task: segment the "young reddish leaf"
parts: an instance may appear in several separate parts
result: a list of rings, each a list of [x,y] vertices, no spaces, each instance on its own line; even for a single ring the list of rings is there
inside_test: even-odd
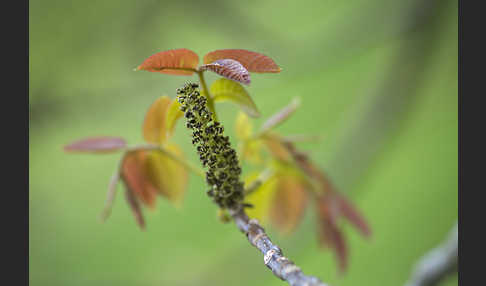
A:
[[[223,78],[221,78],[215,81],[214,81],[210,88],[210,92],[212,97],[215,102],[230,101],[239,105],[242,110],[248,115],[255,118],[260,116],[260,113],[257,108],[255,104],[247,92],[242,85],[237,82]]]
[[[332,248],[336,254],[339,264],[340,273],[346,270],[347,264],[347,247],[343,236],[337,225],[337,219],[342,216],[349,220],[363,235],[368,236],[371,232],[365,220],[344,197],[338,194],[324,172],[320,170],[313,164],[310,161],[305,154],[296,150],[295,146],[290,142],[285,142],[284,144],[301,170],[310,177],[316,179],[320,186],[321,192],[317,199],[318,225],[318,232],[320,241],[322,245],[326,245]]]
[[[368,237],[371,235],[371,230],[368,225],[365,219],[356,209],[349,200],[348,200],[342,195],[335,192],[334,195],[336,199],[339,206],[340,212],[344,217],[358,229],[363,236]]]
[[[150,107],[146,114],[143,125],[143,136],[146,142],[158,144],[161,144],[165,142],[167,137],[167,132],[166,125],[168,109],[171,103],[171,99],[167,96],[160,96]]]
[[[261,137],[262,141],[266,145],[267,149],[273,157],[279,160],[284,161],[288,161],[291,159],[291,155],[283,143],[282,139],[277,135],[273,133],[268,133]]]
[[[337,226],[336,221],[337,215],[335,205],[331,197],[323,195],[318,197],[316,201],[317,203],[318,230],[319,240],[322,246],[328,246],[335,252],[339,267],[341,273],[345,271],[347,267],[348,255],[347,246],[343,235]]]
[[[148,156],[146,163],[146,167],[148,171],[148,175],[150,180],[157,189],[160,194],[166,197],[166,198],[180,208],[186,189],[188,180],[188,172],[184,166],[168,157],[164,153],[156,151],[152,151]],[[166,148],[172,153],[179,157],[182,157],[182,151],[175,145],[167,145]]]
[[[119,137],[112,137],[105,136],[101,137],[92,137],[76,141],[70,144],[65,146],[64,149],[67,152],[83,152],[102,153],[106,153],[116,151],[126,147],[126,142],[123,138]]]
[[[177,120],[183,116],[184,114],[180,109],[180,104],[176,99],[172,100],[167,109],[165,122],[166,122],[165,127],[167,140],[173,134]]]
[[[319,224],[319,240],[322,246],[327,246],[331,248],[335,253],[339,268],[339,272],[342,273],[346,271],[348,262],[348,252],[346,243],[342,233],[337,227],[337,226],[326,220],[321,220]]]
[[[307,158],[306,156],[296,150],[292,143],[286,143],[286,146],[291,148],[290,151],[300,168],[311,177],[313,177],[318,180],[321,187],[322,193],[332,195],[335,204],[340,214],[341,214],[360,231],[363,236],[368,237],[371,235],[371,231],[365,219],[345,197],[336,190],[326,174],[313,165]]]
[[[290,176],[279,177],[277,186],[277,190],[272,203],[270,211],[270,217],[273,223],[282,233],[287,234],[291,233],[297,227],[303,216],[308,200],[308,194],[304,184],[297,178]]]
[[[130,207],[138,225],[143,231],[145,228],[145,223],[144,219],[139,202],[138,201],[133,192],[128,188],[126,188],[125,193],[125,197]]]
[[[293,99],[291,103],[269,118],[262,126],[259,133],[263,134],[274,128],[285,121],[287,119],[294,113],[299,106],[301,101],[297,99]]]
[[[157,190],[153,184],[149,181],[146,165],[147,156],[146,151],[142,150],[137,150],[125,154],[122,164],[122,177],[125,184],[129,190],[133,191],[133,194],[141,200],[145,204],[152,208],[155,206],[155,201],[157,193]]]
[[[249,85],[251,81],[250,79],[250,75],[248,71],[242,64],[235,60],[229,59],[220,59],[208,64],[203,65],[198,69],[202,71],[206,70],[210,70],[220,75],[229,79]]]
[[[362,235],[366,237],[371,236],[371,231],[365,219],[347,199],[343,195],[338,193],[329,179],[327,175],[311,163],[305,155],[295,149],[294,144],[287,142],[285,144],[294,159],[301,169],[309,176],[315,178],[319,182],[322,194],[327,194],[333,198],[334,207],[337,213],[336,215],[342,215],[359,230]]]
[[[141,65],[136,68],[136,70],[144,70],[152,72],[158,72],[166,74],[179,75],[191,75],[195,72],[198,65],[199,61],[198,55],[192,51],[187,49],[174,49],[157,53],[151,56],[144,61]]]
[[[260,53],[250,51],[241,49],[223,49],[210,52],[205,55],[203,60],[204,64],[208,64],[221,59],[232,59],[237,61],[241,63],[247,70],[251,72],[262,73],[279,73],[281,70],[274,61],[270,58]]]
[[[305,174],[311,178],[315,179],[319,183],[320,191],[323,193],[328,193],[334,191],[332,186],[326,175],[309,160],[306,154],[297,150],[294,145],[294,144],[288,141],[284,141],[281,145],[285,146],[297,165]]]

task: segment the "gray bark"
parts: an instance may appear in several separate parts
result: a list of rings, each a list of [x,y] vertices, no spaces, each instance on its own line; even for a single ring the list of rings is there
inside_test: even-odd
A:
[[[313,276],[306,276],[299,267],[282,254],[282,250],[277,245],[273,244],[263,228],[256,219],[250,219],[246,214],[242,208],[230,210],[230,212],[237,227],[244,233],[245,233],[250,243],[264,254],[264,264],[272,271],[274,275],[283,280],[288,282],[292,286],[329,286]]]
[[[457,271],[458,257],[458,227],[457,223],[450,232],[445,241],[435,248],[426,253],[417,263],[414,268],[414,270],[409,281],[404,286],[431,286],[436,285],[451,273]]]

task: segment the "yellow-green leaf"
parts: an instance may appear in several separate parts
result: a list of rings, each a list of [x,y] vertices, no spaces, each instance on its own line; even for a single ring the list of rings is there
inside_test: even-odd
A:
[[[245,160],[251,162],[249,163],[259,164],[263,163],[263,159],[261,153],[261,152],[263,145],[261,140],[256,140],[250,139],[245,141],[241,141],[238,149],[242,160]]]
[[[143,136],[145,140],[150,143],[160,144],[164,143],[167,137],[166,127],[167,111],[170,104],[172,100],[167,96],[161,96],[150,106],[148,111],[147,111],[143,125]]]
[[[175,125],[178,119],[182,117],[184,114],[180,109],[180,103],[176,100],[174,99],[169,105],[167,109],[166,116],[166,135],[168,139],[172,135],[174,131]]]
[[[187,170],[180,163],[175,161],[164,154],[164,153],[156,151],[152,151],[147,158],[147,164],[148,176],[153,185],[156,187],[160,194],[179,207],[181,205],[185,192],[187,186],[188,176]],[[166,148],[174,154],[182,158],[182,152],[176,145],[167,145]]]
[[[251,204],[255,207],[246,209],[248,215],[252,218],[256,218],[263,224],[267,223],[269,216],[269,211],[271,207],[274,197],[276,193],[277,189],[278,178],[273,174],[270,178],[261,185],[254,191],[246,197],[246,202]],[[254,180],[258,178],[258,174],[251,174],[245,181],[245,187],[251,184]]]
[[[259,117],[260,114],[255,104],[251,98],[248,93],[240,83],[225,78],[221,78],[212,83],[210,88],[210,92],[215,102],[230,101],[239,105],[241,109],[251,117]]]
[[[248,116],[244,113],[243,112],[239,112],[236,119],[235,128],[236,135],[239,140],[247,140],[252,134],[252,127],[253,127],[249,120]]]

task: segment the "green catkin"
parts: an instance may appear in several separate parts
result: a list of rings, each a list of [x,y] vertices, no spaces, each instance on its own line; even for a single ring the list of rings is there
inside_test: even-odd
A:
[[[213,200],[217,204],[222,208],[233,208],[242,204],[243,198],[243,184],[240,180],[241,169],[237,157],[236,151],[232,149],[229,141],[229,137],[223,135],[223,126],[218,122],[214,120],[211,112],[207,106],[207,101],[206,97],[200,95],[198,83],[188,83],[177,90],[177,99],[186,118],[186,127],[192,130],[192,144],[195,145],[200,159],[204,167],[208,167],[206,174],[206,182],[211,188],[207,193]]]

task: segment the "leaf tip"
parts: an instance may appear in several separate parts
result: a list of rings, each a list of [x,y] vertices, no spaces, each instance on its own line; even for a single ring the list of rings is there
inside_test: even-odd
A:
[[[301,97],[299,96],[297,96],[293,98],[291,104],[296,108],[300,106],[301,104]]]
[[[68,144],[67,144],[63,146],[62,147],[63,151],[67,153],[74,153],[76,152],[76,148],[74,148],[74,144],[72,143]]]
[[[346,262],[340,262],[338,266],[338,270],[337,272],[338,276],[342,277],[343,276],[345,275],[347,270],[347,266]]]
[[[372,238],[372,232],[370,228],[369,227],[369,226],[361,232],[363,237],[368,240],[371,240]]]
[[[244,76],[241,82],[246,85],[250,85],[251,81],[250,74],[249,74],[245,76]]]
[[[109,215],[109,212],[108,212],[104,210],[105,211],[102,211],[99,215],[99,220],[101,223],[105,223]]]

